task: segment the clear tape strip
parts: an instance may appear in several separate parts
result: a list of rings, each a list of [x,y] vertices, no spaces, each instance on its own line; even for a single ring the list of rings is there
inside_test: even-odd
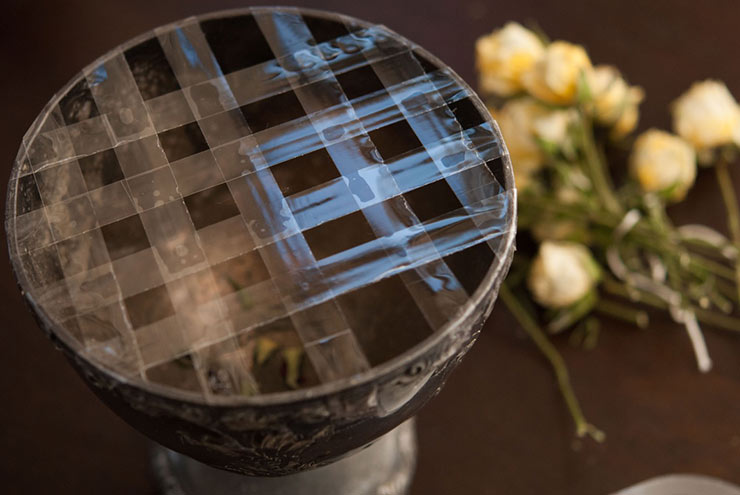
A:
[[[356,35],[346,35],[330,42],[325,42],[313,47],[302,49],[256,66],[230,73],[223,76],[231,87],[239,87],[241,91],[236,101],[240,105],[246,104],[282,93],[295,88],[312,84],[327,79],[332,79],[329,74],[338,75],[365,66],[376,64],[412,50],[412,46],[396,41],[385,45],[384,50],[378,47],[377,42],[388,42],[388,36],[376,29],[368,29],[369,35],[361,38]],[[201,84],[216,82],[212,80]]]

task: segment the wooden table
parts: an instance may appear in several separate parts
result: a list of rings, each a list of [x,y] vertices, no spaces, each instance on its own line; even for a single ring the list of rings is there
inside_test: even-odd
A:
[[[617,322],[607,322],[597,349],[590,352],[570,347],[563,338],[558,343],[572,371],[574,384],[589,417],[609,434],[605,444],[577,440],[547,365],[503,308],[496,308],[479,341],[440,394],[419,416],[420,460],[413,491],[417,495],[456,494],[558,495],[607,494],[652,476],[674,472],[704,473],[740,483],[740,336],[709,329],[705,332],[716,369],[702,376],[696,370],[687,335],[665,317],[656,314],[649,329],[640,331]],[[380,0],[353,3],[338,1],[316,1],[312,6],[345,13],[388,25],[441,57],[473,84],[473,44],[476,37],[510,20],[535,21],[549,36],[586,44],[594,62],[615,64],[648,93],[641,128],[669,126],[668,104],[695,80],[711,77],[721,79],[740,97],[739,37],[740,5],[731,0],[706,2],[624,0],[620,2],[518,0],[514,2],[409,0]],[[155,493],[147,468],[147,440],[121,421],[92,395],[42,334],[23,305],[7,263],[1,263],[0,272],[3,343],[0,347],[0,476],[4,493],[112,494]],[[145,1],[97,2],[89,1],[27,2],[15,0],[5,3],[0,48],[4,74],[0,81],[6,114],[0,122],[0,148],[7,177],[23,133],[52,94],[88,62],[132,36],[169,21],[208,10],[245,5],[235,1]],[[702,221],[722,228],[722,212],[712,173],[702,174],[688,201],[670,211],[678,222]],[[740,187],[740,171],[733,172]]]

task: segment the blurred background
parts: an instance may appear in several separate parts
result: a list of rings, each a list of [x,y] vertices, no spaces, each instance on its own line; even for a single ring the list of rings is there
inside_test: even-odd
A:
[[[715,368],[709,375],[699,375],[686,333],[662,315],[655,315],[648,330],[638,330],[618,321],[607,321],[595,350],[571,348],[566,339],[555,339],[571,368],[574,384],[588,418],[608,433],[605,444],[577,440],[548,366],[502,307],[496,308],[477,343],[439,395],[419,415],[420,457],[412,494],[607,494],[649,477],[674,472],[701,473],[740,483],[740,336],[707,328],[705,332]],[[474,39],[511,20],[537,25],[551,37],[586,45],[593,62],[617,65],[630,82],[647,90],[639,130],[670,125],[668,105],[694,81],[709,78],[723,79],[736,97],[740,97],[739,36],[740,4],[732,0],[714,0],[710,2],[654,0],[590,1],[373,0],[365,2],[293,0],[292,4],[341,12],[387,26],[435,53],[474,86]],[[34,324],[5,262],[0,264],[0,470],[3,493],[114,494],[156,494],[148,469],[148,441],[99,403]],[[3,192],[23,133],[52,95],[89,62],[133,36],[179,18],[215,10],[252,5],[235,1],[35,1],[5,0],[0,18],[0,93],[7,117],[0,119],[0,162]],[[677,223],[702,222],[724,231],[724,218],[713,174],[703,174],[687,200],[669,211]],[[740,171],[734,169],[735,188],[740,189]]]

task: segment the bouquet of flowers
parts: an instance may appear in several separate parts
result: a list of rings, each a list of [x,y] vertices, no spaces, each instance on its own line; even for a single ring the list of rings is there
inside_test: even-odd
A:
[[[513,165],[519,196],[519,251],[500,297],[552,365],[578,436],[588,435],[600,441],[605,435],[586,420],[569,382],[567,367],[548,335],[566,331],[586,347],[594,345],[600,328],[599,315],[616,317],[645,328],[649,322],[646,306],[664,310],[687,332],[702,373],[713,367],[701,330],[707,327],[740,332],[740,215],[728,167],[734,162],[740,140],[740,107],[723,82],[709,80],[696,83],[672,105],[674,134],[653,128],[634,138],[630,135],[637,125],[643,89],[629,84],[615,66],[593,65],[584,47],[563,41],[548,41],[543,35],[513,22],[476,41],[476,57],[480,90],[502,131]],[[666,204],[684,200],[696,179],[698,166],[714,171],[726,209],[730,238],[704,225],[675,225],[666,213]],[[610,158],[625,150],[626,165]]]

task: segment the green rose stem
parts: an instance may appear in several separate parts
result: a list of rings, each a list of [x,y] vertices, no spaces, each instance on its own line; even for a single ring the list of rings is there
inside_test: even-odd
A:
[[[617,302],[601,299],[596,305],[595,310],[613,318],[621,320],[634,325],[644,330],[649,324],[649,316],[647,312],[643,310],[634,308]]]
[[[715,167],[716,175],[727,214],[727,221],[733,244],[740,250],[740,214],[738,211],[738,204],[729,170],[728,162],[722,155]],[[738,294],[738,298],[740,301],[740,254],[735,258],[735,265],[736,287]]]
[[[579,111],[580,116],[577,134],[584,154],[584,163],[585,171],[591,179],[594,189],[603,205],[609,212],[618,214],[624,211],[616,196],[602,156],[597,146],[593,133],[593,125],[590,119],[581,108]]]
[[[718,328],[738,332],[740,332],[740,319],[727,316],[713,311],[706,310],[695,307],[691,309],[694,311],[696,317],[700,322],[712,325]]]
[[[606,277],[601,284],[602,289],[609,294],[627,299],[631,301],[641,303],[662,310],[668,310],[668,305],[662,300],[650,293],[631,287],[627,287],[620,282]],[[715,311],[706,310],[692,305],[689,309],[693,311],[700,322],[722,329],[736,332],[740,332],[740,319],[720,314]]]
[[[720,280],[715,280],[714,282],[716,286],[718,292],[720,296],[724,296],[731,304],[733,303],[738,304],[740,301],[737,300],[738,295],[734,287]]]
[[[578,437],[589,436],[598,442],[604,442],[605,434],[586,420],[571,384],[569,374],[563,358],[532,317],[519,302],[506,283],[503,283],[500,290],[500,296],[510,311],[550,363],[553,369],[562,395],[576,427],[576,433]]]
[[[649,218],[652,222],[655,231],[667,248],[666,253],[662,260],[666,268],[668,285],[675,291],[682,294],[682,282],[685,274],[681,270],[680,258],[683,250],[674,241],[674,236],[672,236],[673,227],[667,216],[665,209],[665,205],[654,194],[646,194],[644,197],[644,202],[648,212]]]

